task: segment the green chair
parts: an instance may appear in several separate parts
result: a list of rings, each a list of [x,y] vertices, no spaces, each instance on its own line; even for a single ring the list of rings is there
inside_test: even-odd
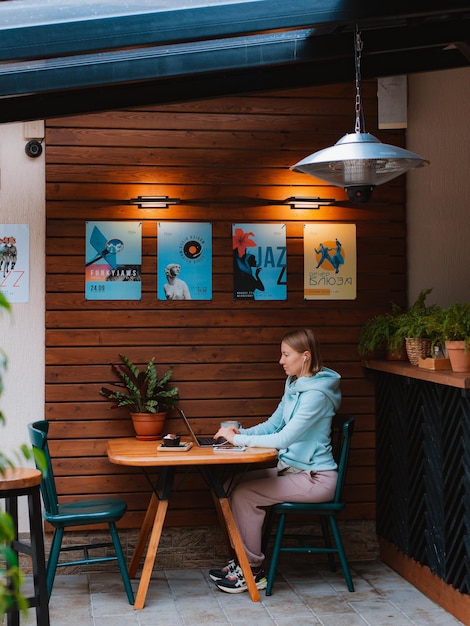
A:
[[[333,452],[338,464],[338,479],[333,501],[320,503],[292,503],[288,502],[275,505],[269,510],[263,535],[263,550],[265,551],[269,539],[276,515],[279,517],[268,575],[268,582],[265,595],[271,596],[279,556],[281,552],[305,553],[310,554],[324,553],[328,555],[329,564],[332,571],[336,571],[335,554],[338,555],[349,591],[353,592],[354,588],[346,556],[336,520],[337,515],[345,508],[342,496],[346,475],[352,434],[354,429],[354,417],[347,415],[336,415],[333,420],[332,437]],[[319,516],[323,536],[317,537],[285,533],[286,518],[292,514],[296,515]],[[283,539],[294,538],[300,545],[282,546]],[[322,539],[322,545],[313,547],[311,539]],[[330,525],[334,543],[332,543],[329,529]]]
[[[28,425],[29,434],[31,443],[34,448],[42,451],[46,467],[41,483],[41,491],[44,507],[43,515],[45,520],[54,527],[54,532],[46,569],[47,589],[50,598],[55,577],[56,568],[73,565],[84,565],[117,560],[128,599],[130,604],[134,604],[134,597],[125,560],[116,526],[116,522],[122,518],[127,508],[126,501],[120,498],[107,497],[75,501],[63,504],[58,501],[52,465],[48,447],[47,437],[50,423],[46,421],[38,421]],[[65,528],[97,524],[108,523],[112,542],[106,543],[85,544],[62,547],[62,542]],[[60,552],[83,550],[83,559],[58,563]],[[90,557],[89,550],[110,546],[114,546],[115,555]]]

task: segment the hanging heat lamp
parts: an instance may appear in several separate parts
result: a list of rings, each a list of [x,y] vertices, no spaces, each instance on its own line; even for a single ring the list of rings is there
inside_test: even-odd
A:
[[[380,142],[376,137],[365,131],[361,84],[361,56],[363,44],[357,25],[355,31],[355,75],[356,93],[355,116],[355,132],[345,135],[333,146],[311,154],[291,167],[292,171],[308,174],[331,184],[345,189],[351,202],[356,203],[365,203],[370,200],[375,187],[403,174],[411,169],[429,164],[429,161],[410,151]]]

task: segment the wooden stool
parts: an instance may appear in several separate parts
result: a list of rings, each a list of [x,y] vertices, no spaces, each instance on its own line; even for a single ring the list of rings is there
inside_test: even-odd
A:
[[[36,607],[36,620],[37,626],[50,626],[46,574],[44,542],[42,524],[42,513],[40,495],[40,486],[42,478],[42,473],[36,469],[28,468],[6,468],[4,475],[0,475],[0,497],[6,500],[5,510],[12,518],[15,531],[15,537],[10,547],[16,552],[31,556],[34,582],[34,596],[27,599],[29,606]],[[31,543],[27,544],[18,540],[18,500],[19,496],[28,496],[30,532]],[[9,611],[7,615],[7,626],[20,626],[20,613],[17,608]]]

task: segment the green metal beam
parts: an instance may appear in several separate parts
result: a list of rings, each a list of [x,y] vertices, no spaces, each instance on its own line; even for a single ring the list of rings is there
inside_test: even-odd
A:
[[[44,58],[129,47],[212,39],[282,30],[329,26],[333,28],[357,23],[364,27],[369,24],[380,23],[444,14],[449,15],[470,9],[468,0],[395,0],[391,2],[378,2],[374,0],[280,0],[212,0],[185,2],[174,0],[160,1],[157,6],[150,2],[111,3],[83,0],[79,2],[64,2],[60,0],[50,0],[42,4],[34,0],[12,0],[0,3],[0,60],[10,60]]]

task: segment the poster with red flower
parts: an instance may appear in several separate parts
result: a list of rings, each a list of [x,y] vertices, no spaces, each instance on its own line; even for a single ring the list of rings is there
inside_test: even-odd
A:
[[[232,224],[233,273],[233,294],[235,300],[287,300],[286,252],[286,229],[285,224]]]

